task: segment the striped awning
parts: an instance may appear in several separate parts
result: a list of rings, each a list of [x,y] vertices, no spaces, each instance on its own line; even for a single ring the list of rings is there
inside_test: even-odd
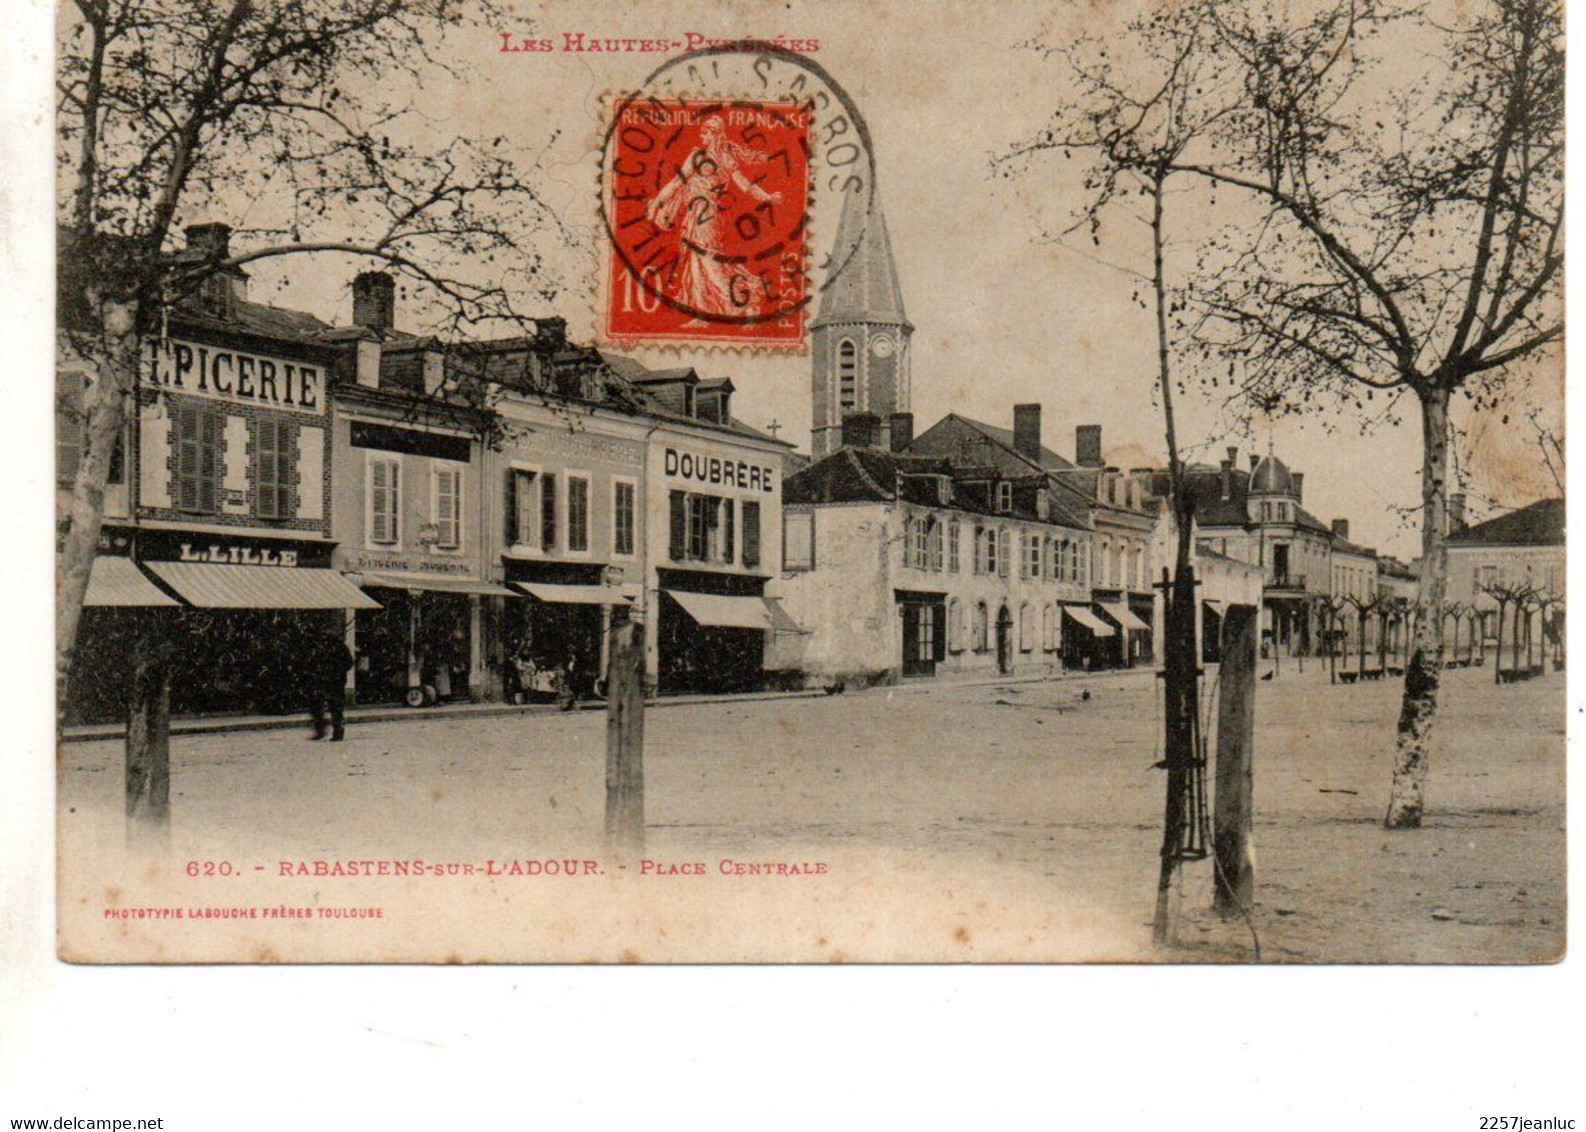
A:
[[[362,572],[350,576],[358,586],[489,596],[519,597],[517,592],[504,586],[476,579],[429,575]]]
[[[332,569],[275,567],[198,563],[150,562],[145,565],[194,607],[210,609],[377,609],[381,606],[340,573]]]
[[[804,635],[810,635],[812,631],[799,625],[785,609],[779,598],[763,598],[770,615],[773,627],[777,633],[790,633]]]
[[[1077,623],[1088,629],[1097,637],[1111,637],[1117,632],[1112,626],[1103,621],[1087,608],[1072,606],[1063,606],[1063,612]]]
[[[627,605],[632,599],[615,587],[600,585],[585,585],[512,582],[511,587],[542,601],[549,603],[597,605]]]
[[[668,594],[677,601],[693,620],[702,626],[768,630],[773,628],[771,613],[764,599],[756,596],[730,596],[667,590]]]
[[[1118,622],[1120,626],[1127,630],[1138,631],[1151,631],[1151,626],[1136,615],[1122,602],[1111,603],[1105,602],[1097,602],[1098,606],[1108,615]]]
[[[132,559],[124,557],[97,557],[93,562],[84,606],[105,607],[176,607],[181,604],[163,591],[141,571]]]

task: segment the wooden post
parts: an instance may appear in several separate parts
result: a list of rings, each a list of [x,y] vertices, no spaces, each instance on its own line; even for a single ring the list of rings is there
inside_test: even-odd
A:
[[[170,695],[170,649],[166,636],[175,630],[169,619],[152,613],[139,618],[131,685],[131,693],[125,740],[124,782],[128,843],[157,846],[168,840],[170,767],[169,740]]]
[[[1256,687],[1257,619],[1254,606],[1229,605],[1223,622],[1222,661],[1219,678],[1213,838],[1216,867],[1214,909],[1225,918],[1250,910],[1254,897],[1255,865],[1252,842],[1254,717]]]
[[[605,832],[608,848],[616,854],[639,855],[644,849],[643,715],[644,711],[644,625],[626,619],[612,626],[607,674],[607,739]]]

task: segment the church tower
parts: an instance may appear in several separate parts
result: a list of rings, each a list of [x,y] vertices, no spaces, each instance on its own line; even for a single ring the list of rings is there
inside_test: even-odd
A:
[[[893,415],[910,413],[910,338],[913,328],[906,318],[888,233],[877,192],[865,200],[860,193],[846,196],[832,253],[835,273],[821,300],[818,314],[812,325],[812,458],[818,461],[841,447],[843,416],[854,413],[873,414],[879,423],[879,441],[884,448],[892,445],[894,426],[912,431],[910,426]]]

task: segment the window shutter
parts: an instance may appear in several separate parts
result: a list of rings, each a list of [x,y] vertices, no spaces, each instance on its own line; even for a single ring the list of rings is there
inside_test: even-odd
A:
[[[220,463],[222,439],[222,414],[210,411],[200,411],[199,416],[200,427],[199,490],[199,509],[210,513],[218,510],[219,498]]]
[[[759,566],[760,561],[760,503],[752,501],[746,501],[743,506],[743,564],[747,567]]]
[[[556,475],[549,473],[542,475],[541,486],[541,548],[547,552],[555,550],[558,544],[557,536]]]
[[[176,449],[176,477],[177,483],[176,502],[179,509],[193,511],[199,508],[199,411],[190,407],[177,409],[174,414]]]
[[[370,463],[369,467],[371,479],[370,494],[370,539],[374,542],[381,543],[390,541],[390,533],[387,522],[387,501],[389,490],[387,475],[388,463],[383,460],[375,460]]]
[[[675,490],[670,492],[669,502],[670,510],[670,532],[669,555],[673,561],[682,561],[685,557],[687,526],[686,501],[685,492]]]
[[[725,498],[722,502],[722,520],[723,524],[722,545],[723,549],[722,560],[726,563],[733,563],[735,555],[735,515],[734,500]]]
[[[278,440],[278,422],[262,417],[255,422],[254,444],[255,448],[254,472],[255,510],[260,518],[279,518],[278,499],[279,462],[277,458]]]
[[[69,484],[75,480],[86,440],[86,422],[84,408],[86,382],[83,374],[79,372],[60,373],[56,428],[57,478],[59,482]]]
[[[504,530],[505,534],[505,544],[510,547],[517,544],[520,540],[518,516],[519,471],[509,466],[505,474]]]

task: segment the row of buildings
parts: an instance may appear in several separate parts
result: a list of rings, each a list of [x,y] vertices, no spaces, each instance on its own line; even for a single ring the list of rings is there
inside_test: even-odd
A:
[[[1165,469],[1109,466],[1098,424],[1077,428],[1070,457],[1049,448],[1039,404],[1013,405],[1008,429],[953,413],[919,431],[911,407],[912,335],[878,203],[867,218],[844,216],[856,254],[825,294],[811,330],[812,457],[738,419],[733,382],[684,367],[654,371],[623,355],[570,342],[560,319],[538,319],[530,336],[452,343],[400,330],[393,278],[375,271],[354,278],[350,326],[250,301],[245,271],[219,275],[148,344],[136,403],[114,458],[99,557],[91,578],[73,710],[80,719],[119,715],[127,651],[159,607],[181,611],[161,630],[180,639],[172,708],[182,711],[288,708],[302,703],[296,675],[315,635],[340,633],[357,656],[347,689],[358,703],[484,700],[598,692],[613,615],[646,623],[646,678],[658,692],[863,683],[946,673],[1030,673],[1149,664],[1162,651],[1162,575],[1175,543]],[[1339,621],[1341,603],[1415,594],[1415,569],[1350,541],[1347,521],[1322,522],[1304,507],[1304,478],[1270,452],[1247,458],[1231,447],[1220,464],[1189,467],[1203,657],[1217,660],[1221,614],[1231,602],[1259,606],[1268,654],[1332,653],[1403,625]],[[78,402],[92,370],[63,357],[59,482],[69,487],[81,449]],[[184,255],[224,259],[231,234],[222,224],[192,226]],[[1557,563],[1525,554],[1497,570],[1543,570],[1562,588],[1562,504],[1558,506]],[[1472,608],[1495,563],[1474,565]]]

